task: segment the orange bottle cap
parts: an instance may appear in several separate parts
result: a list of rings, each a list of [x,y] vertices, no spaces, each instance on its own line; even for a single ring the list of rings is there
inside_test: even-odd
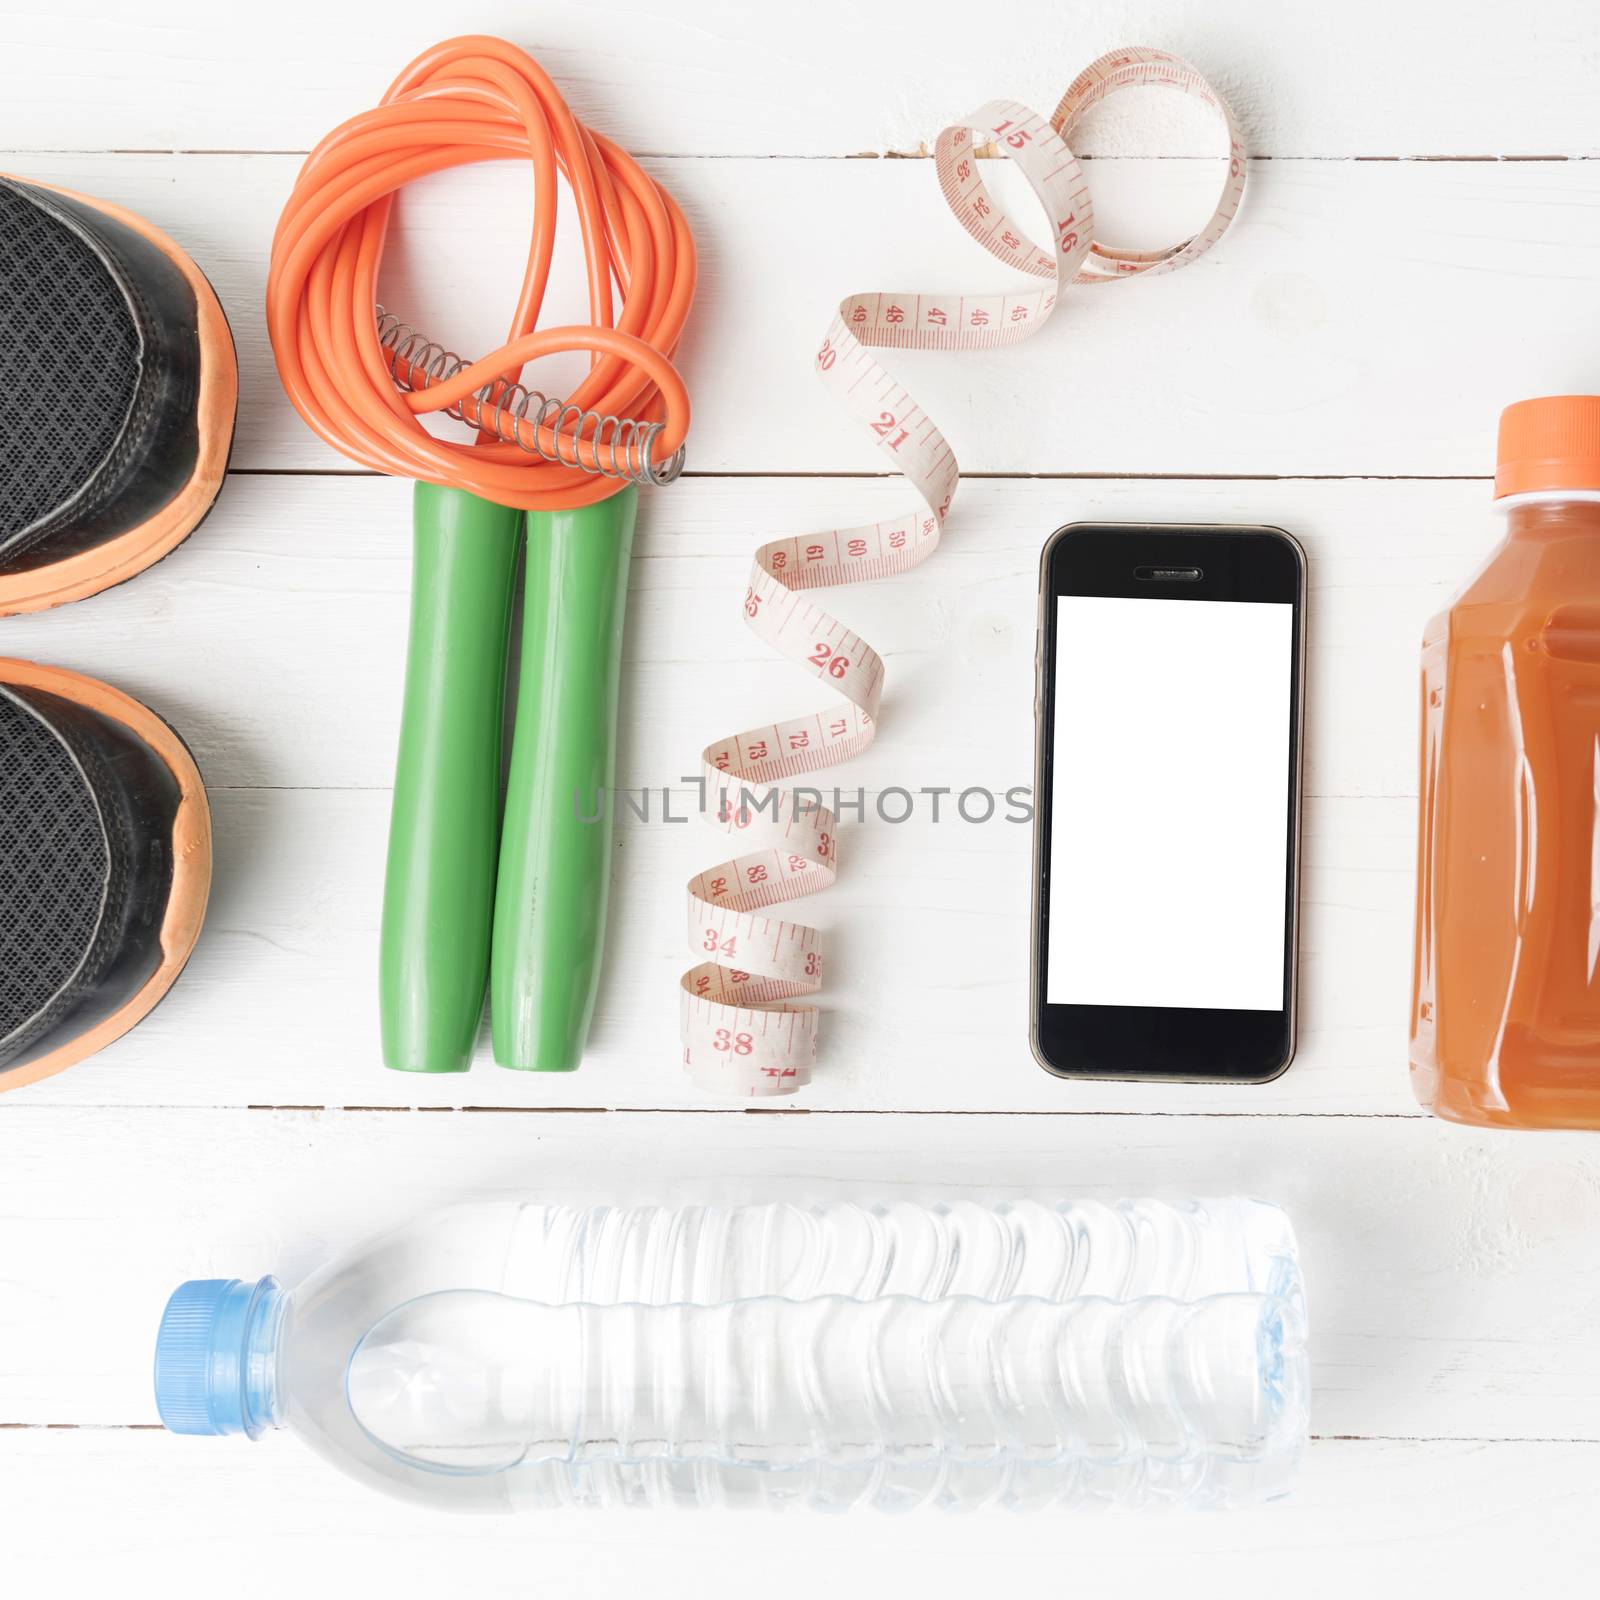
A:
[[[1600,490],[1600,395],[1566,395],[1525,400],[1507,407],[1500,416],[1495,497],[1562,489]]]

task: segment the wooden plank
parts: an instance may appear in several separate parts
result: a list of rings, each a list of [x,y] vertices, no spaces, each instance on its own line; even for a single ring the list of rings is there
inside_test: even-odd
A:
[[[1312,1314],[1315,1434],[1426,1438],[1600,1440],[1600,1376],[1592,1359],[1592,1312],[1600,1277],[1591,1241],[1600,1219],[1600,1148],[1578,1136],[1519,1141],[1402,1119],[838,1117],[319,1113],[50,1109],[11,1098],[0,1111],[0,1200],[8,1284],[0,1422],[140,1425],[154,1420],[148,1356],[164,1299],[184,1277],[274,1274],[290,1286],[367,1234],[457,1201],[518,1195],[579,1203],[978,1197],[1256,1192],[1285,1206],[1299,1233]],[[202,1473],[229,1447],[193,1445]]]
[[[753,531],[862,507],[886,513],[902,492],[889,482],[693,479],[651,498],[634,565],[620,783],[651,791],[649,824],[624,809],[617,839],[610,955],[587,1068],[574,1078],[514,1075],[487,1066],[465,1078],[398,1078],[377,1068],[374,1026],[376,936],[405,612],[407,491],[383,480],[238,477],[201,535],[149,575],[84,605],[4,624],[3,648],[104,675],[151,702],[186,733],[213,787],[219,854],[210,924],[187,976],[156,1014],[101,1058],[26,1092],[43,1103],[705,1105],[675,1067],[675,979],[686,964],[682,885],[724,842],[709,826],[663,822],[659,791],[690,772],[702,743],[726,730],[827,705],[819,686],[761,648],[737,611]],[[1007,1110],[1141,1109],[1156,1102],[1138,1085],[1064,1085],[1038,1071],[1025,1046],[1030,829],[1002,819],[974,826],[922,794],[911,822],[881,822],[871,798],[889,788],[1005,791],[1032,782],[1032,629],[1038,545],[1049,528],[1072,517],[1280,522],[1302,536],[1312,557],[1311,668],[1301,1056],[1289,1075],[1262,1089],[1164,1087],[1161,1109],[1413,1113],[1404,1073],[1414,837],[1416,642],[1423,619],[1475,562],[1493,527],[1481,483],[977,482],[964,490],[945,550],[915,574],[836,597],[837,609],[887,653],[889,687],[880,742],[858,762],[821,775],[827,786],[868,792],[863,822],[846,817],[843,879],[802,914],[829,931],[837,959],[812,1107]],[[693,797],[678,791],[672,815],[687,818]]]
[[[1190,56],[1230,97],[1244,122],[1251,150],[1276,156],[1594,154],[1599,147],[1588,101],[1593,63],[1592,9],[1582,0],[1541,0],[1534,19],[1512,10],[1475,8],[1468,26],[1444,26],[1431,0],[1355,0],[1333,11],[1238,0],[1225,13],[1106,0],[1065,9],[1049,0],[1016,0],[980,18],[959,0],[921,0],[913,20],[866,17],[844,0],[816,0],[802,15],[728,0],[705,0],[690,12],[668,0],[567,0],[530,9],[507,0],[484,0],[471,11],[471,26],[523,42],[555,77],[578,112],[631,149],[680,153],[814,155],[916,149],[947,121],[1003,94],[1049,112],[1072,76],[1098,54],[1121,44],[1156,44]],[[371,105],[410,56],[447,34],[453,20],[422,0],[390,0],[380,9],[279,0],[268,28],[238,28],[232,12],[181,3],[132,10],[109,0],[79,0],[64,12],[14,8],[0,20],[0,103],[9,111],[0,141],[26,149],[305,149],[337,122]],[[1093,149],[1208,150],[1201,125],[1155,101],[1094,129]]]
[[[534,1589],[589,1600],[646,1592],[663,1600],[699,1600],[708,1593],[750,1593],[799,1600],[847,1580],[850,1593],[914,1594],[952,1600],[1004,1586],[1052,1593],[1069,1550],[1073,1582],[1100,1600],[1147,1600],[1157,1592],[1220,1600],[1290,1584],[1306,1596],[1448,1592],[1468,1596],[1583,1593],[1600,1550],[1600,1447],[1575,1443],[1314,1442],[1300,1488],[1289,1500],[1254,1512],[1212,1517],[803,1516],[542,1513],[519,1518],[465,1518],[386,1501],[349,1482],[290,1439],[210,1441],[116,1430],[0,1433],[0,1494],[8,1505],[7,1572],[23,1593],[119,1591],[142,1579],[172,1591],[174,1564],[200,1565],[242,1600],[277,1600],[282,1594],[382,1593],[408,1600],[448,1593],[521,1598]],[[94,1537],[65,1539],[54,1506],[94,1507]]]
[[[1314,801],[1306,818],[1300,1055],[1286,1076],[1264,1087],[1065,1083],[1034,1064],[1026,1044],[1029,830],[998,820],[986,826],[918,821],[853,829],[842,883],[798,912],[824,929],[834,976],[820,998],[826,1012],[815,1081],[789,1105],[815,1110],[1126,1111],[1415,1115],[1405,1067],[1415,809],[1410,801]],[[494,1066],[483,1038],[472,1073],[418,1078],[381,1068],[376,1034],[376,967],[388,796],[376,791],[221,792],[215,796],[219,876],[205,934],[181,982],[144,1024],[92,1060],[7,1098],[1,1105],[198,1105],[740,1107],[692,1088],[679,1067],[677,978],[692,961],[684,933],[684,883],[693,871],[719,859],[711,830],[627,821],[616,834],[607,962],[583,1070],[574,1075],[515,1073]]]
[[[1593,381],[1577,329],[1590,325],[1597,250],[1589,221],[1600,195],[1600,163],[1259,163],[1239,226],[1196,268],[1156,280],[1070,291],[1052,326],[1020,349],[984,355],[894,354],[889,361],[944,430],[969,473],[1486,474],[1492,467],[1494,422],[1502,405],[1531,393],[1581,391]],[[705,258],[697,312],[680,356],[696,400],[689,461],[694,471],[877,472],[887,460],[840,418],[811,375],[811,359],[838,298],[860,289],[997,289],[1015,283],[947,218],[928,162],[653,161],[690,213]],[[135,207],[171,229],[214,277],[234,322],[242,357],[243,401],[236,465],[257,470],[348,465],[313,437],[281,397],[260,318],[270,232],[297,168],[293,157],[31,156],[10,165]],[[383,284],[385,302],[456,350],[479,355],[499,344],[526,245],[526,175],[502,165],[431,181],[406,199],[404,229]],[[1133,244],[1162,244],[1203,218],[1215,178],[1204,162],[1098,162],[1092,175],[1109,235]],[[571,231],[546,320],[584,319]],[[562,393],[577,369],[560,361],[529,373]],[[1010,164],[994,162],[997,191],[1018,200]],[[1033,226],[1032,202],[1018,202],[1018,217]]]
[[[1308,792],[1321,797],[1410,797],[1416,786],[1414,685],[1422,627],[1490,549],[1499,531],[1486,483],[973,480],[961,488],[941,551],[910,575],[818,596],[887,657],[881,738],[863,758],[822,776],[847,788],[981,784],[999,792],[1032,781],[1033,660],[1039,550],[1053,528],[1073,520],[1273,523],[1295,532],[1310,556]],[[410,575],[410,489],[392,480],[235,475],[202,531],[154,570],[85,604],[0,622],[0,652],[69,664],[145,696],[184,731],[213,786],[387,788],[391,780]],[[689,479],[645,497],[631,578],[619,782],[630,787],[686,782],[705,743],[741,727],[827,708],[834,701],[820,684],[764,647],[745,625],[741,605],[751,555],[759,539],[904,511],[909,493],[897,480]]]

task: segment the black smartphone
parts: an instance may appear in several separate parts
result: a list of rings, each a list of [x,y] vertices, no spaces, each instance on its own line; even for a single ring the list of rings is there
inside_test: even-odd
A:
[[[1041,1066],[1063,1077],[1265,1082],[1286,1070],[1294,1052],[1305,581],[1304,553],[1291,535],[1272,527],[1072,524],[1050,537],[1042,556],[1036,703],[1037,742],[1031,1042]]]

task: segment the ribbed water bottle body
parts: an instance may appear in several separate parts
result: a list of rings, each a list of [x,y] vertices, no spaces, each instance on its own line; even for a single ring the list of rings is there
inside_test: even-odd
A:
[[[273,1365],[274,1415],[347,1470],[394,1492],[460,1508],[511,1509],[574,1505],[1041,1507],[1252,1504],[1285,1491],[1308,1428],[1304,1301],[1291,1231],[1281,1211],[1256,1201],[1169,1203],[1164,1202],[580,1208],[511,1203],[454,1210],[318,1273],[289,1298]]]

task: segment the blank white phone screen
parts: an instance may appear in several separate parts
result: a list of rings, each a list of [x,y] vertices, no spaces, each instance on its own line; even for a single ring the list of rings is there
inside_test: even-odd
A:
[[[1290,604],[1061,596],[1056,621],[1047,1003],[1278,1011],[1283,1007],[1294,610]]]

